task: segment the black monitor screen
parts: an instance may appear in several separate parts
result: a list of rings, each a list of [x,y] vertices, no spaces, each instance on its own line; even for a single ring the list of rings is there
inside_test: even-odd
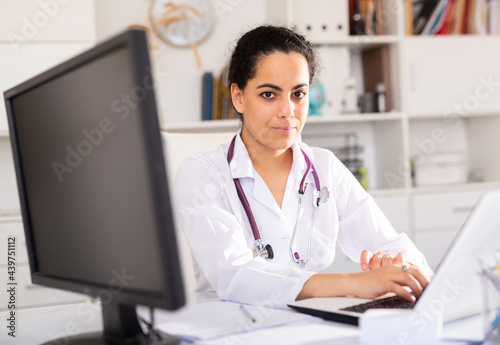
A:
[[[16,113],[18,140],[21,156],[33,230],[33,237],[39,272],[44,275],[106,285],[113,276],[112,271],[125,271],[127,275],[136,277],[128,280],[129,288],[157,292],[163,289],[160,279],[150,272],[158,272],[158,267],[144,267],[143,262],[157,264],[159,259],[154,222],[154,208],[151,202],[152,188],[148,174],[146,160],[145,133],[141,130],[140,112],[122,101],[122,95],[128,95],[132,100],[133,79],[130,73],[122,73],[130,70],[131,61],[126,49],[121,48],[24,93],[12,100]],[[128,115],[125,119],[125,110],[118,112],[119,107],[127,108]]]
[[[149,304],[174,309],[182,305],[184,301],[175,237],[153,89],[153,83],[144,32],[132,30],[5,93],[29,254],[33,281],[41,284],[98,296],[102,288],[120,292],[111,297],[117,302]]]

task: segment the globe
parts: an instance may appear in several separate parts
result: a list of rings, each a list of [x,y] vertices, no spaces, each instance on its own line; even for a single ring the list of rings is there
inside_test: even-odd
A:
[[[325,101],[325,94],[323,86],[319,80],[314,80],[309,87],[309,114],[314,116],[321,115],[320,109],[324,105]]]

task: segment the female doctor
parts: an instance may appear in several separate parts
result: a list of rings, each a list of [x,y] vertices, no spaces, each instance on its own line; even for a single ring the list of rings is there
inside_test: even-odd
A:
[[[308,89],[317,69],[316,56],[311,44],[302,36],[284,27],[262,26],[245,33],[238,41],[230,61],[229,82],[233,105],[242,118],[242,126],[231,142],[221,145],[217,151],[193,155],[181,165],[177,175],[178,213],[183,230],[192,252],[197,283],[196,291],[201,298],[216,297],[241,303],[283,305],[302,298],[352,295],[364,298],[374,298],[391,291],[409,300],[415,299],[410,290],[418,297],[426,286],[432,273],[423,256],[406,235],[396,233],[373,199],[363,189],[350,171],[328,150],[309,146],[298,140],[306,120],[308,109]],[[359,261],[363,272],[353,273],[322,273],[334,262],[336,243],[351,260]]]

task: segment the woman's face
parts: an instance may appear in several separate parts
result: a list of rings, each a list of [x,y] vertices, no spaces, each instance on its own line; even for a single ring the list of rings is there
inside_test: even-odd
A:
[[[309,104],[308,92],[309,88],[309,72],[307,60],[303,55],[295,52],[289,53],[276,52],[270,55],[262,57],[257,64],[255,77],[249,80],[244,90],[240,90],[235,83],[231,87],[231,91],[233,102],[237,111],[243,114],[242,138],[246,146],[251,145],[258,149],[284,150],[291,147],[301,132],[307,116]]]

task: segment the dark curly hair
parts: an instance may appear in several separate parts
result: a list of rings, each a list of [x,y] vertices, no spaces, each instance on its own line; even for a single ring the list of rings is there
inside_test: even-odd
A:
[[[234,82],[242,91],[246,86],[248,81],[256,76],[256,66],[260,58],[270,55],[275,52],[280,52],[287,53],[296,52],[304,56],[307,60],[309,71],[309,82],[312,81],[318,68],[318,63],[316,53],[311,44],[305,37],[286,27],[264,25],[247,32],[239,39],[234,49],[229,63],[228,82],[229,89]]]

